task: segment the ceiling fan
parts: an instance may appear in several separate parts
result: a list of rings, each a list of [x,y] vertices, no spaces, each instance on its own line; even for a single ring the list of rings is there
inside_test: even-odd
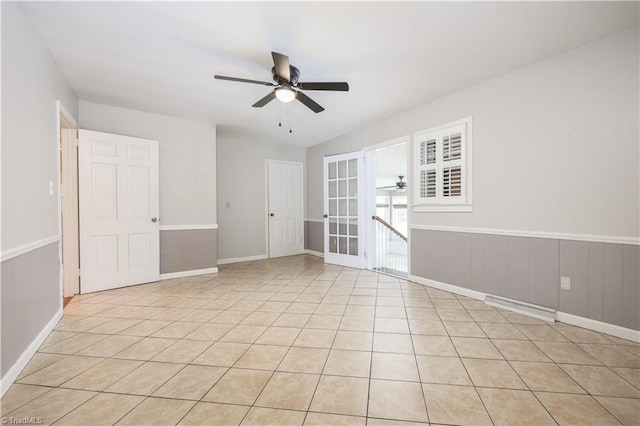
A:
[[[399,177],[399,181],[394,185],[379,187],[375,189],[394,189],[401,193],[404,193],[407,189],[407,182],[403,181],[404,177],[405,176],[397,176]]]
[[[348,83],[344,82],[299,82],[300,70],[292,65],[290,65],[288,56],[275,52],[271,52],[274,63],[274,67],[272,67],[272,77],[275,83],[218,75],[214,75],[214,79],[226,80],[247,83],[258,84],[275,88],[272,92],[252,105],[254,107],[263,107],[271,101],[276,98],[286,103],[297,99],[317,114],[325,109],[301,91],[306,90],[341,91],[349,91]]]

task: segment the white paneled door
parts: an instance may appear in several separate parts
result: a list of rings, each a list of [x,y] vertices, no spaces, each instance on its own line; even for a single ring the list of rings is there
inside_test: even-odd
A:
[[[363,237],[364,225],[363,180],[363,172],[364,154],[360,152],[349,153],[324,157],[324,254],[325,262],[360,269],[364,268],[364,244]]]
[[[156,141],[79,129],[79,201],[81,294],[159,280],[159,184],[158,145]]]
[[[268,227],[269,257],[279,257],[304,253],[304,242],[303,238],[304,226],[302,183],[302,164],[268,160],[267,165],[268,191]]]

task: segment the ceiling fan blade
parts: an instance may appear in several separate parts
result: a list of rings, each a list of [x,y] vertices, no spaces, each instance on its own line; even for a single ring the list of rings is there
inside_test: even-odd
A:
[[[337,91],[349,91],[349,87],[348,83],[344,82],[299,82],[296,87],[303,90],[314,90]]]
[[[251,106],[256,107],[263,107],[274,99],[276,98],[275,92],[272,92],[267,95]]]
[[[272,57],[274,62],[276,73],[278,76],[286,80],[286,81],[290,81],[291,76],[290,75],[290,65],[288,56],[276,52],[272,52]]]
[[[273,83],[260,81],[247,79],[232,77],[218,75],[214,75],[215,80],[216,79],[232,81],[246,83],[258,84],[268,86],[276,86]]]
[[[325,109],[302,92],[298,91],[296,96],[299,101],[316,113],[322,112]]]

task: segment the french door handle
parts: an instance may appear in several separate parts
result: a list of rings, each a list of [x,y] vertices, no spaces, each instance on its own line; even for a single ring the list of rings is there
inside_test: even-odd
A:
[[[152,216],[151,221],[154,223],[158,222],[159,219],[157,217],[153,217]]]
[[[323,216],[325,219],[329,217],[327,216],[329,215],[325,214]]]
[[[270,216],[273,217],[276,215],[274,213],[270,213]]]

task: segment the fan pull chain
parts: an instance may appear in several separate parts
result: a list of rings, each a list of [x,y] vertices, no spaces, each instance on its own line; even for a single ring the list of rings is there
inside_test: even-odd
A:
[[[281,118],[282,120],[282,105],[283,104],[279,103],[279,121],[278,126],[281,127],[282,127]]]
[[[290,111],[289,118],[290,124],[289,122],[290,126],[289,126],[290,128],[289,132],[291,135],[292,131],[292,121],[293,111]]]

